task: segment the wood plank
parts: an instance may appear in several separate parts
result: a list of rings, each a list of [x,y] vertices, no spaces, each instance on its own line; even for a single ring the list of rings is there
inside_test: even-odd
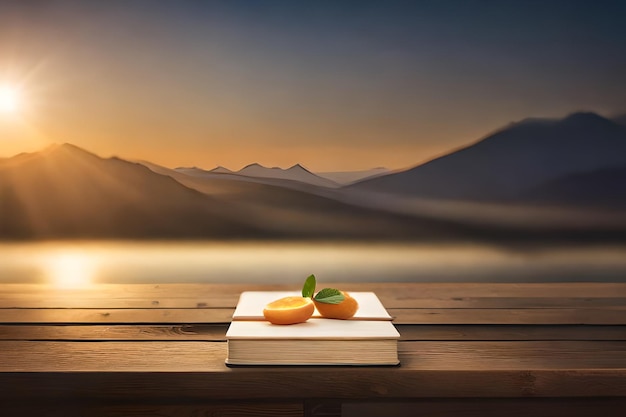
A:
[[[211,296],[179,297],[174,294],[168,297],[120,298],[113,296],[107,298],[97,297],[92,294],[78,295],[52,293],[48,295],[40,294],[16,294],[0,296],[0,309],[13,308],[97,308],[101,309],[110,308],[173,308],[177,309],[190,308],[234,308],[239,296],[225,294],[221,297]],[[626,308],[626,297],[465,297],[431,298],[399,296],[378,296],[387,308],[480,308],[484,309],[493,308],[586,308],[619,307]]]
[[[103,308],[0,308],[0,331],[0,404],[29,403],[36,409],[43,402],[93,405],[114,400],[129,413],[140,413],[163,397],[161,412],[196,413],[195,405],[215,401],[253,399],[292,403],[294,398],[317,400],[321,398],[399,400],[499,397],[584,397],[590,401],[626,396],[626,284],[613,285],[585,284],[453,284],[417,285],[413,284],[346,284],[345,290],[375,290],[391,312],[402,335],[399,350],[401,367],[265,367],[227,368],[224,364],[226,353],[224,335],[241,289],[255,289],[248,285],[178,284],[159,286],[140,284],[97,286],[89,290],[69,291],[18,284],[7,292],[0,285],[0,302],[25,305],[97,305]],[[174,400],[191,408],[174,409]],[[457,410],[473,412],[466,402]],[[110,308],[137,305],[143,308]],[[110,416],[120,410],[112,407]],[[133,411],[131,403],[141,407]]]
[[[619,341],[469,341],[460,343],[443,341],[425,342],[406,341],[399,344],[398,350],[403,359],[403,365],[415,366],[419,369],[426,368],[468,370],[501,369],[612,369],[622,369],[626,371],[626,342]]]
[[[429,299],[446,299],[458,297],[480,298],[505,297],[552,298],[556,297],[573,298],[626,298],[626,283],[601,283],[588,282],[578,283],[461,283],[385,283],[380,283],[320,283],[320,285],[328,284],[347,291],[374,291],[383,300],[400,300],[408,298]],[[110,297],[134,299],[202,298],[231,304],[235,303],[240,293],[247,290],[291,290],[296,291],[300,289],[298,285],[228,284],[181,284],[95,284],[85,289],[62,289],[51,285],[39,284],[3,284],[0,288],[0,299],[4,299],[11,295],[38,295],[45,297],[53,294],[89,298],[110,298]]]
[[[143,404],[129,403],[118,404],[91,402],[82,402],[78,399],[70,403],[55,401],[44,402],[36,401],[24,405],[23,401],[6,403],[1,406],[5,416],[68,417],[81,417],[88,416],[92,417],[127,416],[191,417],[204,416],[245,417],[263,416],[272,417],[301,417],[305,414],[302,402],[248,402],[244,401],[230,402],[222,402],[216,401],[209,403],[205,401],[194,404],[160,404],[158,399]]]
[[[239,284],[97,284],[84,288],[70,289],[41,284],[3,284],[0,288],[0,308],[234,308],[242,291],[251,290],[283,290],[288,287],[282,285],[273,286],[250,284],[245,285]]]
[[[581,297],[577,298],[571,297],[465,297],[439,298],[420,298],[404,297],[400,299],[386,299],[385,308],[439,308],[472,309],[533,308],[537,309],[546,308],[603,308],[607,307],[626,308],[626,297],[600,298]]]
[[[147,340],[156,341],[172,341],[176,340],[185,341],[199,340],[204,341],[225,341],[225,334],[229,324],[159,325],[151,324],[149,325],[0,325],[0,340],[11,340],[15,341],[24,340],[34,341],[57,340],[80,341],[78,340],[107,341],[122,340],[131,341]]]
[[[348,401],[341,404],[341,417],[421,417],[461,416],[466,417],[526,417],[531,416],[552,417],[587,417],[591,416],[622,417],[626,408],[626,399],[622,398],[571,398],[561,399],[557,398],[491,399],[465,399],[452,398],[448,399],[431,399],[412,401],[381,402],[365,401],[360,402]]]
[[[584,324],[591,325],[626,325],[626,310],[618,307],[613,308],[581,309],[566,308],[552,309],[547,308],[541,309],[388,309],[389,314],[393,317],[396,324],[501,324],[522,325],[526,324],[545,325],[561,324],[568,325]]]
[[[577,324],[600,325],[626,325],[626,309],[614,307],[612,308],[574,309],[569,308],[545,309],[387,309],[396,324],[510,324],[514,325],[531,324],[545,325],[556,324],[573,325]],[[229,323],[235,310],[231,308],[215,309],[0,309],[0,323],[94,323],[98,324],[115,323]]]
[[[24,341],[29,340],[70,340],[137,341],[142,340],[165,341],[189,341],[193,340],[212,341],[224,341],[228,324],[206,324],[162,325],[156,324],[134,325],[0,325],[0,340]],[[533,325],[396,325],[403,341],[429,341],[448,340],[452,341],[509,340],[575,340],[626,341],[626,326],[552,325],[537,326]]]
[[[104,309],[108,308],[123,309],[149,309],[176,308],[174,309],[231,308],[236,307],[236,302],[227,298],[202,297],[184,298],[173,297],[167,298],[120,298],[78,297],[57,294],[48,296],[40,295],[35,296],[27,295],[13,295],[8,298],[0,298],[0,309],[17,308],[67,308],[90,309]],[[595,303],[599,305],[620,305],[616,302],[603,300]]]
[[[461,341],[492,341],[555,340],[573,340],[626,341],[626,326],[567,325],[464,325],[395,325],[401,335],[401,340],[408,341],[423,341],[427,340],[436,341],[440,340]]]
[[[446,398],[587,397],[626,397],[626,369],[574,370],[435,370],[431,369],[411,370],[401,366],[392,370],[385,368],[333,367],[298,368],[286,367],[253,367],[214,372],[138,372],[134,371],[114,372],[30,372],[0,373],[0,404],[9,401],[51,401],[126,401],[134,403],[148,403],[157,399],[186,403],[192,401],[275,399],[280,400],[332,398],[339,399],[390,399]]]
[[[375,291],[382,299],[387,297],[400,300],[404,298],[431,298],[440,299],[456,297],[533,297],[537,298],[568,297],[574,298],[581,297],[603,298],[626,297],[626,283],[597,283],[593,282],[575,283],[566,282],[560,283],[443,283],[439,282],[415,283],[354,283],[336,284],[347,291]]]
[[[212,308],[210,309],[0,309],[0,323],[94,323],[98,324],[113,323],[230,323],[234,308]]]
[[[0,372],[68,372],[72,371],[89,372],[127,372],[131,371],[162,372],[241,372],[225,368],[226,343],[197,341],[181,342],[56,342],[0,341],[0,349],[3,353],[3,360],[0,364]],[[504,342],[480,341],[457,342],[449,341],[399,342],[398,350],[402,361],[401,371],[429,370],[472,371],[481,372],[487,370],[579,370],[620,369],[626,372],[626,342],[620,341],[508,341]],[[386,368],[390,374],[397,373],[392,369]],[[370,372],[363,368],[363,373]]]
[[[346,417],[401,417],[428,416],[499,417],[503,415],[510,417],[525,417],[539,414],[543,417],[584,417],[595,415],[610,417],[621,417],[626,406],[626,399],[618,398],[535,398],[513,399],[506,398],[484,399],[454,399],[426,399],[410,401],[346,401],[342,403],[336,400],[332,401],[336,405],[330,410],[323,401],[316,401],[307,415],[311,417],[336,415]],[[72,404],[53,402],[40,404],[3,404],[2,410],[8,415],[47,417],[99,416],[155,416],[172,417],[223,416],[227,417],[272,416],[284,417],[303,416],[302,403],[275,403],[243,402],[238,404],[214,402],[189,405],[151,404],[130,404],[118,405],[91,403]]]

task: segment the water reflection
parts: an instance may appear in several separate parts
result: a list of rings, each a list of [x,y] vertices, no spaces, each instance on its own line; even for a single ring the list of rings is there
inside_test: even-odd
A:
[[[591,281],[626,282],[626,246],[576,248],[568,247],[545,248],[538,250],[515,250],[476,245],[440,245],[389,243],[374,244],[303,242],[94,242],[0,243],[0,282],[47,283],[66,288],[72,288],[101,283],[231,282],[242,283],[279,283],[299,285],[306,276],[314,272],[320,281],[329,282],[538,282]]]
[[[95,261],[87,254],[79,252],[61,252],[50,257],[48,261],[44,266],[44,273],[47,277],[50,283],[60,288],[80,288],[88,286],[92,283],[96,269]]]

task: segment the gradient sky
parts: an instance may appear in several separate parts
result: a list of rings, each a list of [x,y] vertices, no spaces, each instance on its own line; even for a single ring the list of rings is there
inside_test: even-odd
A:
[[[626,113],[626,2],[622,1],[318,1],[108,1],[0,0],[0,84],[20,85],[23,106],[16,114],[0,114],[0,157],[40,149],[52,143],[70,142],[101,155],[148,160],[170,167],[187,166],[240,168],[252,162],[285,167],[300,163],[316,171],[363,169],[381,166],[397,169],[409,167],[479,138],[508,123],[530,117],[560,117],[577,110],[592,110],[608,116]]]

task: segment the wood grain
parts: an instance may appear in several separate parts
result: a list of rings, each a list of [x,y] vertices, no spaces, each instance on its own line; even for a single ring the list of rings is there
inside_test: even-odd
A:
[[[230,323],[235,308],[186,309],[54,309],[50,309],[0,309],[0,323],[91,323],[95,324],[116,323]]]
[[[490,370],[474,371],[452,370],[405,370],[402,366],[392,373],[387,368],[365,369],[356,367],[348,368],[326,367],[286,369],[280,367],[233,369],[228,372],[57,372],[34,373],[24,372],[0,374],[0,403],[7,400],[41,401],[58,400],[73,401],[77,399],[106,402],[114,400],[141,404],[158,398],[184,403],[197,400],[210,401],[269,399],[282,400],[328,398],[362,400],[366,399],[475,398],[579,397],[584,398],[626,396],[626,369],[574,370]]]
[[[124,309],[153,309],[171,308],[175,309],[206,308],[234,308],[240,293],[205,296],[182,297],[170,296],[151,297],[147,296],[122,298],[116,297],[103,298],[103,294],[63,292],[54,291],[48,294],[35,293],[5,294],[0,291],[0,308],[56,308],[99,309],[107,308]],[[545,297],[484,297],[452,296],[436,298],[422,297],[412,297],[405,294],[383,292],[376,292],[386,308],[449,308],[468,309],[479,308],[483,309],[494,308],[583,308],[626,307],[626,297],[591,297],[587,296],[575,297]]]
[[[25,404],[14,401],[2,405],[3,415],[12,416],[65,417],[82,417],[86,416],[95,417],[107,417],[111,416],[128,417],[188,417],[209,416],[232,417],[301,417],[305,414],[302,402],[278,402],[274,403],[262,402],[249,402],[243,401],[226,403],[217,401],[212,403],[202,402],[195,404],[160,404],[158,398],[144,404],[128,403],[116,404],[93,402],[85,402],[77,398],[76,401],[66,402],[52,401],[34,404]]]
[[[179,342],[23,342],[1,341],[0,349],[3,353],[3,360],[0,364],[0,372],[140,372],[217,372],[228,373],[237,372],[224,366],[226,355],[226,343],[197,341]],[[401,361],[400,373],[413,370],[450,370],[481,372],[487,370],[572,370],[623,369],[626,373],[626,342],[574,341],[517,341],[497,342],[487,341],[458,343],[449,341],[429,342],[411,342],[399,342],[398,349]],[[388,374],[399,373],[388,368]],[[367,368],[363,368],[363,374],[371,371]]]
[[[564,399],[542,398],[508,399],[453,399],[434,400],[430,399],[407,402],[374,402],[370,401],[358,402],[348,401],[342,404],[341,417],[418,417],[423,416],[434,417],[451,416],[474,417],[526,417],[536,415],[543,417],[586,417],[593,416],[622,417],[626,406],[626,399],[616,398],[605,398],[583,399],[570,398]]]
[[[82,340],[123,341],[189,341],[193,340],[208,341],[225,341],[228,324],[176,324],[170,325],[148,324],[96,325],[62,325],[50,324],[42,325],[20,324],[18,325],[0,325],[0,340],[25,341],[50,340],[55,341],[78,341]],[[626,326],[587,325],[415,325],[396,325],[403,341],[435,341],[440,340],[465,341],[566,340],[626,341]]]
[[[139,324],[117,325],[27,325],[0,325],[0,340],[27,341],[61,340],[74,341],[86,340],[99,341],[112,341],[116,340],[127,341],[172,341],[176,340],[183,341],[199,340],[204,341],[225,341],[225,334],[229,324],[160,325],[156,324],[143,325]]]
[[[396,324],[500,324],[521,325],[525,324],[548,325],[558,324],[571,325],[587,324],[592,325],[626,325],[626,308],[613,307],[609,308],[577,309],[572,308],[510,309],[387,309]],[[0,309],[0,323],[91,323],[95,324],[118,323],[230,323],[234,308],[178,309],[32,309],[23,308],[21,309]]]
[[[626,326],[592,325],[534,325],[530,324],[518,325],[416,325],[410,324],[408,325],[395,325],[401,335],[401,340],[406,341],[448,340],[453,341],[489,341],[560,340],[585,340],[626,341]],[[0,327],[0,336],[2,331]]]
[[[394,319],[394,323],[401,324],[497,324],[522,325],[526,324],[543,325],[563,324],[568,325],[586,324],[595,325],[621,325],[626,324],[626,310],[620,308],[586,309],[561,308],[557,309],[543,308],[545,309],[473,309],[469,310],[461,309],[387,309]]]
[[[450,415],[516,415],[577,416],[589,411],[610,416],[611,406],[623,407],[626,400],[626,283],[507,284],[465,283],[348,283],[333,285],[349,291],[374,291],[387,307],[402,336],[399,346],[400,367],[225,367],[227,345],[224,336],[240,293],[245,290],[295,290],[285,285],[177,284],[99,284],[85,289],[65,290],[38,284],[8,284],[0,286],[0,400],[2,415],[152,415],[175,416],[219,415],[315,415],[311,404],[329,399],[334,406],[317,408],[336,414],[341,406],[346,416],[355,410],[379,416],[377,406],[400,416],[407,404],[427,416]]]
[[[626,298],[626,283],[593,283],[422,283],[332,283],[332,286],[348,291],[375,291],[386,307],[395,307],[386,303],[395,300],[468,298]],[[233,284],[95,284],[87,288],[79,289],[62,289],[51,285],[39,284],[3,284],[0,288],[0,300],[5,300],[19,296],[25,296],[45,298],[64,297],[78,299],[140,300],[199,299],[215,304],[207,307],[218,307],[234,305],[242,291],[299,291],[300,287],[291,285]]]

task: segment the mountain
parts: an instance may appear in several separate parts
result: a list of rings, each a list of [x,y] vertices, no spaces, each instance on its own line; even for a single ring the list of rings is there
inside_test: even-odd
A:
[[[262,184],[318,194],[324,194],[337,188],[336,187],[330,188],[331,187],[320,186],[292,179],[267,177],[261,177],[241,175],[237,172],[228,172],[224,171],[218,172],[214,170],[207,171],[196,167],[191,168],[176,168],[175,171],[184,175],[201,179],[205,182],[209,180],[229,181],[239,183]],[[143,163],[150,167],[154,164],[144,162]]]
[[[444,239],[461,237],[466,233],[465,227],[447,219],[390,211],[367,204],[363,205],[344,197],[341,190],[325,188],[288,180],[248,177],[235,174],[216,174],[196,168],[174,170],[144,162],[152,170],[161,174],[170,176],[185,186],[198,190],[220,200],[235,204],[245,216],[287,237],[308,238],[377,238]]]
[[[233,238],[256,239],[278,238],[305,239],[403,239],[437,241],[494,239],[503,240],[538,238],[543,242],[560,237],[553,229],[529,229],[513,224],[497,224],[471,220],[421,205],[415,210],[400,202],[390,210],[388,197],[383,205],[357,202],[358,198],[342,189],[331,189],[307,185],[313,192],[246,180],[236,181],[222,178],[233,174],[190,175],[146,162],[142,164],[126,161],[117,157],[105,159],[72,145],[65,144],[51,147],[41,152],[20,155],[0,161],[0,240],[17,239],[113,238],[118,239],[179,238],[218,239]],[[575,236],[584,240],[591,229],[585,227]],[[623,239],[625,228],[616,231],[610,228],[615,238]],[[567,239],[573,238],[567,225],[564,226]],[[278,181],[302,184],[295,181],[272,179]],[[378,196],[372,194],[370,199],[378,200]]]
[[[340,185],[328,179],[320,177],[298,164],[295,165],[288,169],[282,169],[277,167],[271,168],[266,168],[259,164],[255,163],[247,166],[238,171],[231,171],[222,167],[218,167],[208,171],[196,167],[190,168],[176,168],[176,171],[189,175],[206,178],[215,178],[254,182],[272,185],[276,185],[299,190],[307,190],[310,186],[328,188],[338,188]]]
[[[610,119],[614,122],[620,125],[625,126],[626,126],[626,114],[621,115],[617,116],[616,116]]]
[[[323,178],[311,172],[299,164],[297,164],[287,169],[282,169],[278,167],[268,168],[256,163],[248,165],[237,172],[238,175],[259,178],[273,178],[287,180],[296,181],[321,187],[338,188],[339,184],[326,178]]]
[[[397,214],[353,205],[322,196],[287,188],[248,181],[234,181],[226,179],[196,177],[148,163],[152,167],[115,158],[104,159],[70,144],[63,144],[30,154],[24,154],[0,161],[0,239],[123,238],[194,238],[213,239],[234,238],[257,239],[277,238],[320,239],[397,239],[442,238],[460,235],[461,228],[447,221]]]
[[[222,166],[219,166],[211,170],[210,171],[210,172],[215,173],[224,173],[231,174],[234,172]],[[186,168],[182,168],[180,169],[184,169]]]
[[[626,166],[622,166],[569,175],[552,180],[531,189],[526,192],[524,196],[526,200],[582,206],[593,206],[626,207]]]
[[[321,172],[315,173],[319,176],[330,180],[342,185],[347,185],[359,181],[370,178],[372,178],[387,174],[391,171],[386,168],[382,167],[378,167],[368,170],[350,171],[328,172]]]
[[[0,238],[50,238],[69,237],[92,238],[110,237],[123,238],[134,237],[253,236],[258,233],[258,228],[239,219],[233,210],[220,204],[209,196],[184,186],[169,177],[156,174],[144,166],[115,158],[104,159],[70,144],[51,146],[44,151],[21,155],[0,162]]]
[[[409,170],[359,182],[351,186],[354,190],[384,192],[423,197],[472,200],[508,200],[521,198],[526,191],[541,184],[572,174],[626,165],[626,128],[593,113],[576,113],[560,120],[538,119],[528,119],[505,128],[469,146],[446,155]]]

